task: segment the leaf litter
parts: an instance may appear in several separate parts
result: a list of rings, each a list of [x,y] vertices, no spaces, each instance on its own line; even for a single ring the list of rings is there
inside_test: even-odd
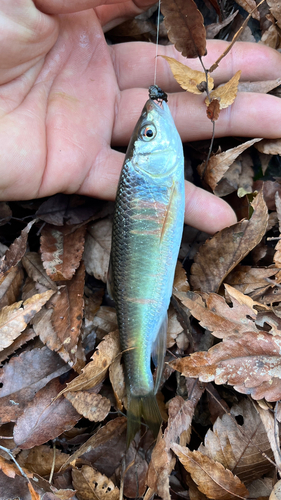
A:
[[[126,395],[123,363],[120,351],[114,305],[109,301],[105,288],[110,251],[112,204],[78,196],[56,195],[34,205],[24,202],[0,203],[1,246],[0,309],[0,499],[20,498],[27,500],[74,500],[131,498],[196,499],[274,499],[280,496],[280,478],[281,471],[279,435],[281,388],[280,358],[281,354],[281,266],[280,139],[269,140],[253,139],[242,143],[235,138],[214,139],[214,153],[206,162],[208,145],[185,146],[195,181],[200,184],[196,171],[197,166],[202,179],[218,196],[227,196],[240,221],[211,237],[189,228],[185,229],[169,313],[166,363],[157,398],[164,421],[156,442],[144,425],[126,451]],[[237,40],[247,22],[235,11],[226,10],[214,0],[205,6],[211,23],[205,27],[200,9],[193,1],[163,0],[163,13],[169,39],[185,56],[203,58],[206,51],[206,27],[208,36],[222,38],[227,31]],[[225,84],[215,89],[210,73],[227,53],[223,53],[208,71],[195,71],[171,58],[166,58],[176,79],[185,90],[198,95],[206,92],[207,116],[213,123],[220,119],[219,110],[232,104],[238,92],[277,92],[281,81],[239,82],[239,71]],[[279,30],[281,21],[279,4],[271,0],[256,9],[253,1],[239,0],[238,5],[260,24],[262,43],[280,50]],[[134,37],[143,36],[154,26],[149,16],[134,20]],[[20,212],[32,222],[21,224],[15,216]],[[253,24],[244,32],[252,39]],[[162,22],[160,32],[165,37],[165,28]]]

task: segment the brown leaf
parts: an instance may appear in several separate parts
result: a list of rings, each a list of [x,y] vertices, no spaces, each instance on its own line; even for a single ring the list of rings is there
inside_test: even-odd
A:
[[[238,84],[241,74],[241,69],[225,84],[220,86],[211,92],[210,96],[211,100],[217,99],[219,102],[220,109],[224,109],[231,105],[234,101],[236,97],[238,89]],[[209,105],[209,99],[210,98],[206,97],[205,102],[208,107]]]
[[[173,288],[174,290],[183,292],[187,292],[190,288],[187,278],[185,269],[183,268],[182,263],[178,260],[176,267],[174,279]]]
[[[52,348],[58,352],[64,360],[70,364],[76,371],[80,372],[85,363],[85,355],[82,349],[80,340],[81,328],[83,316],[84,300],[83,300],[85,276],[85,268],[82,262],[74,277],[69,281],[60,282],[61,287],[58,293],[53,296],[51,303],[53,307],[53,311],[51,319],[53,329],[57,338]]]
[[[206,87],[206,77],[205,73],[200,71],[194,70],[176,60],[176,59],[166,56],[161,56],[168,62],[174,77],[183,89],[194,94],[201,95]],[[208,73],[208,86],[209,90],[212,90],[214,86],[214,81],[212,77]]]
[[[32,220],[34,221],[29,222],[25,228],[21,231],[21,235],[14,241],[4,255],[1,260],[0,269],[0,282],[3,277],[9,270],[11,268],[17,265],[22,258],[26,251],[27,240],[29,232],[31,228],[36,221],[36,219]]]
[[[104,380],[106,376],[108,368],[120,351],[119,338],[118,332],[115,331],[105,336],[104,340],[99,344],[98,348],[93,355],[90,362],[85,367],[80,375],[67,385],[66,389],[63,390],[61,394],[71,391],[78,391],[90,389],[94,387]]]
[[[238,91],[241,92],[246,92],[263,93],[267,93],[277,87],[281,84],[281,78],[277,78],[276,80],[270,80],[262,81],[254,82],[256,81],[250,82],[252,81],[246,82],[239,82],[238,87]]]
[[[36,334],[33,328],[28,327],[17,337],[10,346],[5,349],[2,350],[0,354],[0,363],[1,363],[9,357],[21,347],[35,337],[36,337]]]
[[[104,397],[99,394],[94,393],[90,393],[83,391],[76,392],[68,392],[64,395],[71,403],[78,413],[86,418],[91,421],[100,422],[104,420],[108,414],[110,410],[111,406],[110,400]]]
[[[13,357],[0,371],[0,380],[1,384],[0,393],[0,423],[15,421],[22,413],[27,403],[33,399],[37,391],[44,387],[50,380],[65,373],[70,368],[60,358],[56,353],[54,353],[44,346],[42,349],[34,348],[30,351],[23,352],[17,357]]]
[[[213,39],[221,30],[223,28],[231,23],[239,12],[237,9],[236,11],[221,22],[215,23],[210,24],[206,26],[206,38],[209,39]]]
[[[281,155],[281,139],[263,139],[255,146],[256,148],[260,153],[276,155]]]
[[[102,427],[96,432],[72,455],[68,459],[63,466],[64,470],[67,466],[81,457],[93,464],[98,463],[99,470],[110,478],[120,463],[126,450],[126,435],[127,421],[126,417],[118,417],[113,420],[109,421],[106,425]]]
[[[153,450],[150,464],[149,465],[147,480],[147,485],[164,500],[170,500],[169,485],[169,477],[174,465],[174,460],[172,456],[171,449],[173,445],[184,431],[185,433],[190,426],[196,405],[205,388],[200,388],[195,383],[195,387],[192,400],[185,401],[178,395],[170,401],[168,410],[169,414],[168,426],[165,430],[163,435],[159,435],[157,442]]]
[[[231,294],[232,308],[227,304],[224,298],[219,295],[213,293],[200,295],[194,292],[189,292],[185,294],[177,292],[175,295],[182,304],[189,309],[191,313],[200,323],[202,327],[211,331],[214,336],[218,338],[237,337],[242,337],[246,331],[259,331],[255,324],[257,313],[250,305],[238,303],[240,302]]]
[[[278,0],[267,0],[267,3],[270,9],[270,11],[275,18],[277,22],[278,27],[281,28],[281,19],[280,4]]]
[[[48,289],[52,289],[57,291],[57,287],[53,280],[48,276],[43,266],[40,256],[37,252],[27,252],[22,259],[22,263],[29,277],[35,282],[40,284]]]
[[[258,295],[262,293],[271,286],[266,279],[272,277],[277,273],[278,270],[273,268],[255,268],[255,267],[239,265],[227,276],[225,282],[238,290],[244,294],[249,294],[255,291],[255,295]]]
[[[243,498],[248,496],[248,491],[242,482],[227,469],[226,469],[219,463],[211,459],[197,451],[192,451],[175,443],[172,448],[187,471],[188,471],[202,493],[206,494],[208,498],[218,500],[234,500],[238,497]]]
[[[196,352],[187,357],[173,361],[170,364],[173,368],[181,372],[184,376],[198,378],[203,382],[209,382],[214,380],[216,384],[223,384],[227,383],[234,386],[236,391],[246,394],[250,394],[255,399],[260,399],[264,398],[270,401],[278,401],[281,397],[281,384],[279,372],[280,358],[279,354],[281,346],[281,335],[277,336],[273,336],[264,331],[258,333],[249,331],[239,338],[229,338],[212,347],[208,352]]]
[[[161,11],[164,16],[164,20],[169,40],[174,44],[176,49],[185,57],[190,58],[200,57],[206,55],[206,33],[203,22],[203,17],[193,0],[162,0],[161,5]]]
[[[64,431],[73,427],[78,421],[81,418],[69,401],[64,398],[55,399],[61,391],[64,385],[57,378],[50,381],[43,389],[39,390],[33,399],[18,420],[14,428],[14,439],[17,445],[22,449],[28,449],[45,443],[50,440],[58,436]]]
[[[17,300],[24,276],[22,268],[20,265],[18,265],[11,268],[10,272],[6,275],[4,279],[0,285],[0,309],[6,306],[13,304]]]
[[[274,487],[270,495],[269,500],[281,500],[281,480],[279,480],[274,486]]]
[[[232,406],[230,413],[226,413],[214,423],[213,430],[209,429],[205,436],[204,445],[200,444],[198,451],[215,461],[221,463],[224,467],[228,469],[242,481],[248,484],[255,479],[260,478],[270,471],[274,469],[274,467],[267,458],[273,459],[273,455],[265,426],[260,417],[258,408],[256,409],[250,399],[242,399],[240,403]],[[269,411],[259,409],[264,417],[267,414],[274,418]],[[236,421],[243,422],[239,426]]]
[[[83,498],[83,500],[119,500],[119,490],[110,479],[96,470],[91,467],[84,465],[81,470],[75,469],[72,470],[73,484],[74,488],[77,490],[77,494],[78,498]]]
[[[86,236],[84,256],[83,256],[87,273],[106,283],[109,264],[111,245],[112,221],[110,217],[96,222],[88,227]]]
[[[112,209],[109,203],[102,200],[94,200],[85,196],[73,195],[67,195],[59,193],[53,196],[51,196],[44,202],[40,206],[36,213],[36,216],[50,224],[58,226],[80,224],[88,220],[103,217]]]
[[[46,270],[48,276],[55,281],[66,280],[70,280],[73,276],[77,268],[79,267],[84,248],[84,240],[86,227],[64,226],[59,228],[56,226],[46,224],[42,230],[40,242],[41,246],[40,248],[42,257],[43,265]]]
[[[6,202],[2,201],[1,203],[0,201],[0,226],[4,225],[11,219],[12,215],[12,211],[9,206]]]
[[[130,446],[126,453],[125,467],[124,484],[124,496],[130,498],[134,499],[138,498],[143,497],[147,488],[146,481],[147,472],[148,468],[148,464],[145,456],[144,455],[143,450],[139,449],[138,443],[136,443],[133,441]]]
[[[215,121],[219,118],[220,108],[220,103],[218,99],[213,99],[207,107],[207,116],[211,121]]]
[[[127,400],[125,382],[125,378],[123,365],[121,363],[121,354],[114,359],[109,368],[109,377],[113,390],[116,401],[116,405],[118,409],[122,411],[123,403],[127,409]]]
[[[249,220],[244,220],[217,233],[200,248],[194,259],[194,263],[191,268],[190,282],[194,289],[208,292],[217,291],[222,282],[227,275],[261,240],[265,232],[268,218],[268,211],[261,191],[252,202],[253,214]]]
[[[256,8],[255,10],[256,4],[255,0],[237,0],[238,5],[239,5],[249,13],[251,13],[252,17],[257,20],[260,20],[260,15],[258,10]],[[253,11],[252,13],[253,9],[255,9],[254,12]]]
[[[58,449],[55,450],[46,445],[42,445],[40,446],[36,446],[30,450],[25,450],[21,451],[19,455],[17,455],[17,461],[21,467],[23,467],[34,473],[36,473],[42,476],[46,476],[50,474],[55,459],[54,472],[58,472],[58,471],[68,457],[67,453],[63,453]]]
[[[205,162],[204,162],[198,166],[198,173],[202,176],[204,172],[204,179],[214,192],[219,182],[237,157],[245,150],[262,139],[252,139],[236,147],[223,152],[216,155],[212,155],[205,170]]]
[[[20,334],[26,327],[29,322],[33,317],[43,306],[50,298],[55,291],[49,290],[41,294],[37,294],[26,300],[22,305],[22,301],[15,303],[10,306],[7,306],[2,309],[0,313],[0,351],[8,347]]]

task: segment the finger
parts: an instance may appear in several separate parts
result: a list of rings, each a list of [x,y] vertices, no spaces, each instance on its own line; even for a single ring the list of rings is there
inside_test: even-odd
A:
[[[260,44],[237,42],[225,58],[223,58],[218,67],[212,74],[217,84],[228,81],[238,70],[242,70],[241,81],[259,81],[280,78],[281,54],[277,51]],[[155,45],[142,42],[131,42],[133,43],[118,44],[111,47],[119,85],[121,90],[137,87],[147,88],[153,83],[155,67]],[[167,92],[178,92],[180,88],[173,76],[168,64],[163,58],[157,57],[157,84]],[[205,67],[209,68],[223,52],[229,44],[226,42],[218,40],[212,40],[207,43],[208,53],[203,59]],[[176,58],[182,63],[194,69],[202,71],[202,67],[198,59],[187,59],[183,57],[176,51],[172,45],[167,46],[159,46],[158,50],[158,54]]]
[[[197,228],[202,231],[212,234],[236,222],[236,217],[231,207],[223,200],[202,189],[197,187],[186,181],[185,184],[185,223]],[[90,196],[113,200],[115,197],[120,174],[125,155],[114,150],[106,149],[99,156],[99,161],[94,164],[91,169],[89,174],[80,188],[79,193]]]
[[[41,11],[48,14],[64,14],[78,12],[89,9],[98,7],[106,3],[108,5],[116,4],[120,3],[124,3],[124,0],[60,0],[34,0],[36,7]],[[133,15],[137,15],[141,11],[145,10],[155,3],[155,0],[136,0],[133,2],[125,2],[128,4],[130,3],[135,6],[135,9]],[[131,7],[129,4],[129,10]]]
[[[215,137],[234,136],[272,138],[281,138],[281,123],[280,119],[281,109],[281,100],[271,95],[263,94],[246,93],[240,92],[231,107],[222,110],[215,126]],[[199,96],[184,92],[169,95],[168,102],[177,128],[183,141],[190,141],[208,139],[212,134],[212,124],[206,114],[205,96]],[[143,89],[131,89],[121,93],[116,119],[113,131],[112,140],[113,145],[122,145],[127,144],[142,108],[148,97],[148,91]]]

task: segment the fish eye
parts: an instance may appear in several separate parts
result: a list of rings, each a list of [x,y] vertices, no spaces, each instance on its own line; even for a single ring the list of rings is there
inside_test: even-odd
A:
[[[156,129],[154,125],[150,124],[145,126],[141,129],[141,134],[140,132],[141,138],[145,141],[149,141],[153,139],[156,135],[157,133]]]

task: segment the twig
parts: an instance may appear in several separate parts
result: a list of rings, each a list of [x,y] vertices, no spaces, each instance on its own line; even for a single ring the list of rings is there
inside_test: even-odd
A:
[[[56,454],[56,445],[54,441],[53,443],[53,458],[52,465],[49,478],[49,482],[51,485],[52,481],[55,468]]]
[[[230,44],[225,51],[221,55],[214,64],[210,67],[209,72],[213,72],[218,66],[220,62],[228,53],[231,49],[240,34],[246,26],[252,14],[265,0],[261,0],[261,2],[254,7],[245,20],[242,25],[239,29],[235,34],[232,41],[231,40]]]

